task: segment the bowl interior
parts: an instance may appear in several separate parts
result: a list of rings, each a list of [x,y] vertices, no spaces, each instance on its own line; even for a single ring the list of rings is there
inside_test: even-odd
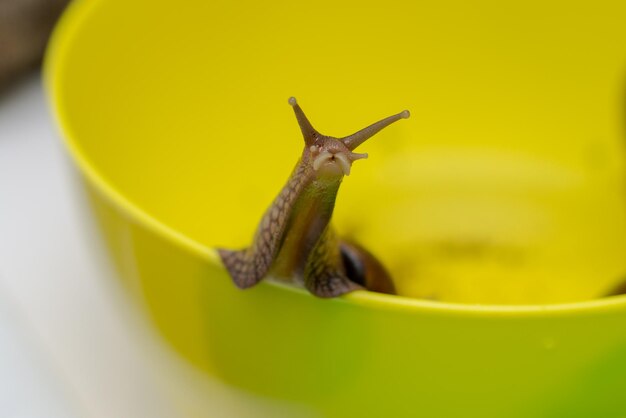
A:
[[[335,215],[336,228],[371,248],[391,269],[403,294],[442,300],[475,303],[538,303],[574,301],[598,296],[626,271],[626,209],[623,199],[623,95],[626,28],[622,25],[626,4],[617,2],[596,6],[567,1],[481,2],[403,2],[390,7],[380,2],[322,0],[305,9],[297,2],[249,2],[194,1],[173,9],[170,1],[144,1],[125,3],[126,14],[102,1],[94,1],[79,34],[60,51],[64,67],[55,81],[57,107],[73,147],[90,167],[131,205],[204,246],[246,246],[261,215],[282,186],[302,150],[301,136],[286,98],[294,94],[319,131],[336,136],[348,134],[381,117],[408,108],[413,118],[389,128],[358,150],[371,154],[367,161],[357,163],[341,189]]]

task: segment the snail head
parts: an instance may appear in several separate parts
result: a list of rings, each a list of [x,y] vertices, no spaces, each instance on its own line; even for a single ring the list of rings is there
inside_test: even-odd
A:
[[[368,158],[367,154],[353,152],[358,146],[389,125],[399,120],[408,118],[411,114],[406,110],[383,119],[351,135],[341,138],[337,138],[320,134],[311,124],[294,97],[290,97],[288,102],[293,108],[305,142],[305,148],[302,162],[310,165],[318,177],[340,177],[350,174],[352,163],[357,160]]]

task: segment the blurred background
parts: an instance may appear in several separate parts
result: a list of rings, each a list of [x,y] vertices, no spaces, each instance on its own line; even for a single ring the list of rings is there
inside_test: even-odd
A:
[[[69,169],[46,103],[39,68],[50,32],[68,0],[0,0],[0,418],[47,417],[175,417],[160,394],[156,378],[145,363],[145,353],[138,348],[139,332],[122,312],[126,305],[118,302],[121,297],[106,276],[110,273],[105,263],[100,262],[93,246],[97,240],[90,238],[92,232],[81,216],[81,203],[75,195]]]

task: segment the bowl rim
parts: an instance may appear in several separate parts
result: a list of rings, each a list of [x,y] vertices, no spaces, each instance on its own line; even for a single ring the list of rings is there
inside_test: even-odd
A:
[[[185,249],[213,264],[218,266],[222,264],[215,249],[201,244],[163,223],[135,204],[108,182],[92,164],[88,157],[82,150],[71,127],[70,118],[63,102],[63,97],[59,90],[66,62],[65,58],[69,53],[72,41],[79,32],[83,24],[88,20],[104,0],[75,0],[69,4],[54,29],[47,47],[43,62],[43,82],[48,104],[52,111],[60,138],[78,169],[99,194],[120,211],[161,238]],[[524,304],[518,305],[476,304],[432,301],[404,296],[390,295],[366,291],[356,291],[331,301],[337,303],[345,303],[383,310],[434,314],[447,316],[478,317],[540,317],[573,316],[584,314],[599,314],[626,310],[626,295],[620,295],[574,302],[537,305]],[[271,280],[264,280],[265,285],[273,287],[278,291],[284,291],[307,295],[305,290],[289,284]]]

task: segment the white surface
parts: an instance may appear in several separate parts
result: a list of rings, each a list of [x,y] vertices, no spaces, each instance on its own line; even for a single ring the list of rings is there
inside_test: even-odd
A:
[[[34,418],[38,417],[55,418],[76,418],[80,416],[77,412],[78,408],[64,391],[65,387],[58,377],[53,374],[37,349],[36,344],[26,336],[20,319],[14,315],[10,304],[7,300],[0,298],[0,415],[4,418]]]
[[[153,370],[147,366],[146,356],[135,332],[129,324],[110,272],[93,247],[97,241],[81,219],[82,211],[75,193],[69,165],[50,115],[39,78],[34,76],[15,90],[0,97],[0,358],[13,359],[0,361],[0,392],[6,387],[12,387],[15,391],[8,401],[0,395],[0,417],[43,417],[72,416],[70,410],[83,417],[105,418],[174,417],[172,407],[159,391]],[[40,405],[53,405],[66,415],[51,409],[29,410],[26,402],[37,403],[34,393],[43,393]],[[9,406],[17,408],[23,406],[24,414],[11,415],[6,413]],[[7,343],[18,334],[24,336],[19,344]],[[33,352],[22,357],[20,351]]]

